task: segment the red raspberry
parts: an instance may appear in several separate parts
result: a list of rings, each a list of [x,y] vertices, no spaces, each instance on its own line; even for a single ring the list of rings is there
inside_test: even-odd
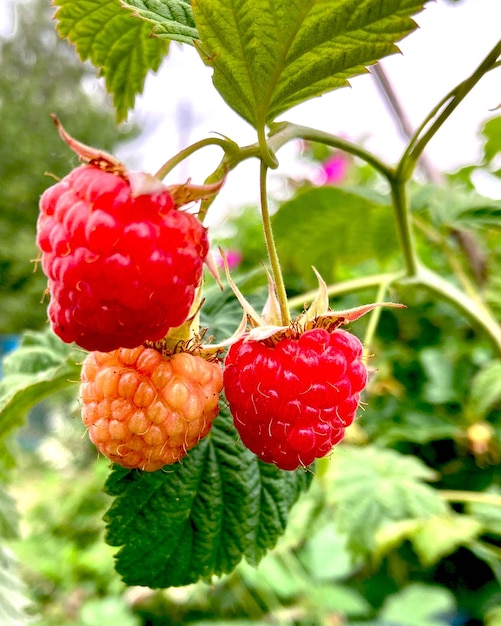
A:
[[[92,165],[82,165],[44,192],[41,198],[37,242],[42,252],[42,268],[47,276],[51,300],[47,311],[54,331],[66,343],[75,342],[84,349],[107,351],[122,347],[135,347],[147,340],[156,341],[164,337],[169,328],[181,325],[187,318],[203,269],[203,263],[208,251],[207,232],[196,217],[176,209],[167,189],[150,194],[134,195],[127,178]]]
[[[224,372],[224,390],[236,427],[244,444],[265,462],[273,463],[282,469],[289,470],[310,465],[315,459],[326,455],[343,438],[345,428],[353,422],[360,400],[360,394],[367,382],[367,370],[362,361],[362,345],[356,337],[345,331],[337,329],[330,333],[323,329],[317,328],[298,334],[289,333],[276,342],[241,339],[230,347],[226,358]]]
[[[209,362],[200,356],[186,352],[177,353],[169,357],[165,357],[155,349],[142,346],[134,349],[120,349],[109,353],[89,352],[83,363],[81,378],[80,396],[82,405],[82,420],[89,430],[89,436],[100,452],[112,461],[128,468],[139,468],[145,471],[156,471],[165,465],[177,462],[203,438],[207,435],[218,412],[218,401],[222,386],[222,370],[219,362]]]

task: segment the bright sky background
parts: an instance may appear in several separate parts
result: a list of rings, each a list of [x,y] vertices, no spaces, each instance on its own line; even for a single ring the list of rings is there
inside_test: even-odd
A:
[[[449,90],[469,76],[501,37],[501,0],[463,0],[456,4],[438,0],[426,3],[426,9],[415,17],[420,28],[399,43],[402,53],[385,58],[382,63],[414,128]],[[144,129],[140,139],[117,154],[130,168],[153,172],[182,148],[214,133],[226,135],[241,145],[256,142],[255,131],[227,106],[212,85],[210,68],[206,67],[191,46],[172,43],[170,53],[158,73],[147,76],[144,94],[138,98],[134,116]],[[299,106],[283,115],[282,119],[314,127],[364,143],[365,147],[392,164],[396,162],[404,149],[404,143],[371,75],[353,78],[351,88],[343,88]],[[501,68],[484,77],[429,144],[426,155],[439,170],[447,171],[475,161],[479,154],[478,130],[484,120],[501,112],[492,110],[501,104]],[[227,212],[257,201],[257,160],[242,163],[230,174],[221,193],[211,208],[208,223],[218,223]],[[222,154],[218,148],[206,148],[174,170],[166,182],[180,182],[191,176],[194,183],[201,183],[217,164]],[[280,166],[271,176],[270,188],[273,195],[280,197],[280,176],[303,176],[302,165],[296,158],[297,147],[292,145],[278,151]],[[0,0],[0,33],[11,32],[12,26],[6,0]],[[485,194],[501,198],[501,185],[490,180],[479,180],[479,189]]]
[[[443,0],[427,3],[425,10],[415,17],[420,28],[399,43],[402,53],[384,59],[382,63],[413,126],[417,126],[447,92],[471,73],[501,37],[501,0],[466,0],[454,5]],[[135,115],[147,132],[140,142],[120,155],[131,166],[153,172],[180,149],[215,132],[226,135],[241,145],[256,142],[254,130],[229,108],[212,85],[210,68],[205,67],[191,46],[173,44],[170,53],[158,74],[149,76],[144,94],[138,99]],[[364,146],[393,164],[403,152],[404,144],[372,77],[365,75],[353,79],[351,88],[341,89],[299,106],[283,115],[282,119],[311,126],[364,143]],[[501,68],[485,76],[430,143],[426,154],[437,168],[448,171],[475,161],[479,153],[478,131],[483,120],[496,114],[492,110],[501,103]],[[209,213],[209,223],[218,221],[227,211],[257,200],[257,160],[242,164],[230,174],[223,190]],[[197,154],[175,170],[167,182],[177,182],[191,176],[197,184],[216,166],[222,153],[219,149],[208,148]],[[280,166],[275,176],[298,174],[296,150],[292,147],[278,151]],[[501,196],[499,188],[484,180],[481,188],[484,193]],[[279,193],[280,186],[270,187]]]

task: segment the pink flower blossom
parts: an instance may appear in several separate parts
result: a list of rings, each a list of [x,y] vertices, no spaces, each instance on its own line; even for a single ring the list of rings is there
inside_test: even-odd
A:
[[[323,179],[321,184],[337,184],[342,182],[346,175],[348,167],[348,160],[344,154],[336,152],[322,164],[322,171],[321,178]]]
[[[242,260],[242,255],[240,251],[234,250],[226,250],[225,253],[229,269],[232,270],[238,267]],[[216,256],[218,267],[224,267],[223,261],[220,255]]]

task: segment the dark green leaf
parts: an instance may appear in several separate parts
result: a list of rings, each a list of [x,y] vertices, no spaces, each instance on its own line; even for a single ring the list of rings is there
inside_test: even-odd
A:
[[[143,90],[145,78],[149,70],[157,71],[168,49],[168,42],[152,36],[152,26],[143,20],[134,18],[121,5],[119,0],[57,0],[55,4],[59,7],[56,16],[59,34],[73,44],[82,60],[90,60],[99,70],[104,77],[107,89],[113,96],[118,121],[123,121],[134,104],[135,96]]]
[[[133,10],[133,15],[141,18],[152,25],[152,31],[157,37],[192,44],[194,39],[198,39],[198,34],[193,17],[190,0],[122,0],[122,5],[126,8]]]
[[[153,473],[115,469],[106,485],[107,492],[117,498],[105,517],[107,524],[107,542],[113,546],[122,546],[117,555],[117,569],[128,585],[143,585],[155,588],[186,585],[201,579],[231,571],[244,556],[251,563],[257,563],[284,531],[290,508],[310,482],[310,475],[304,471],[286,472],[261,462],[238,441],[229,416],[223,412],[215,422],[210,435],[188,454],[182,462]]]
[[[483,200],[485,201],[478,206],[474,206],[463,211],[458,218],[458,222],[463,225],[472,227],[491,226],[499,228],[501,221],[501,203],[493,201]]]
[[[348,84],[349,79],[366,71],[366,66],[399,50],[394,44],[417,27],[410,16],[422,10],[424,2],[420,0],[294,0],[288,2],[277,2],[273,0],[193,0],[193,9],[201,41],[197,47],[204,62],[214,68],[213,82],[218,90],[232,108],[258,129],[271,122],[281,113],[302,102]]]

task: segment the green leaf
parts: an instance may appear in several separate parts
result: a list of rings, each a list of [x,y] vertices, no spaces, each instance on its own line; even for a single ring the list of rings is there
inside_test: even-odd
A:
[[[498,585],[501,585],[501,563],[499,546],[484,541],[479,541],[472,544],[470,547],[471,552],[480,560],[484,561],[491,569],[497,581]]]
[[[198,32],[195,25],[190,0],[122,0],[121,5],[133,11],[132,15],[141,18],[152,25],[152,31],[157,37],[192,44],[194,39],[198,39]]]
[[[0,623],[3,626],[20,626],[30,623],[31,621],[26,610],[29,604],[27,597],[25,586],[21,579],[19,572],[18,563],[11,551],[5,546],[0,544]]]
[[[485,140],[483,146],[484,158],[487,163],[490,163],[501,151],[501,116],[497,116],[488,120],[484,125],[481,132]]]
[[[493,226],[498,226],[501,216],[501,203],[478,193],[473,189],[466,189],[456,186],[441,187],[433,184],[429,184],[420,186],[413,190],[411,198],[412,211],[426,211],[430,216],[434,224],[440,227],[457,228],[479,228]]]
[[[18,538],[18,514],[14,500],[8,492],[4,485],[0,484],[0,625],[5,626],[21,626],[29,621],[25,610],[28,605],[25,588],[20,576],[17,560],[4,541]]]
[[[470,388],[470,392],[466,408],[469,417],[475,421],[483,419],[494,406],[501,402],[501,360],[493,360],[472,379]]]
[[[15,428],[23,424],[26,413],[43,399],[61,389],[67,388],[80,379],[79,364],[83,359],[83,352],[75,349],[59,340],[51,331],[37,333],[29,332],[22,337],[19,347],[4,358],[3,365],[4,377],[0,382],[0,431],[3,438]],[[4,453],[0,445],[0,460]]]
[[[385,524],[400,520],[425,518],[437,515],[444,515],[449,510],[436,491],[422,482],[436,479],[435,472],[416,457],[403,455],[391,450],[385,450],[367,446],[361,449],[347,446],[341,446],[336,449],[332,458],[332,472],[329,478],[329,498],[336,506],[336,520],[339,530],[347,534],[348,544],[353,551],[364,555],[374,549],[377,533]]]
[[[486,199],[478,205],[463,211],[459,216],[457,221],[459,225],[478,228],[483,227],[494,227],[498,228],[501,220],[501,203]]]
[[[449,616],[455,613],[456,605],[453,593],[444,587],[432,586],[419,583],[409,585],[399,592],[389,597],[385,602],[379,616],[383,624],[397,624],[401,626],[446,626],[451,623]]]
[[[310,606],[310,613],[321,611],[327,613],[341,614],[345,616],[353,617],[370,616],[372,607],[360,592],[346,585],[328,584],[323,583],[312,586],[308,591],[307,602]],[[322,623],[328,623],[327,620]]]
[[[18,537],[18,515],[15,502],[11,495],[8,492],[4,485],[0,484],[0,538],[5,539],[13,539]]]
[[[367,71],[365,67],[398,50],[395,43],[415,29],[417,24],[410,17],[423,9],[424,0],[292,0],[288,2],[277,2],[273,0],[193,0],[193,10],[201,41],[197,47],[204,62],[214,68],[213,83],[229,105],[256,128],[261,128],[285,111],[302,102],[348,84],[349,79]]]
[[[211,433],[181,462],[152,474],[115,468],[106,485],[107,492],[116,498],[105,518],[107,525],[107,542],[113,546],[122,546],[117,555],[117,570],[127,584],[159,588],[184,585],[231,571],[244,556],[250,564],[257,564],[268,549],[273,547],[286,526],[289,510],[301,493],[309,484],[311,475],[303,471],[286,472],[261,462],[238,441],[229,414],[224,412],[215,420]]]
[[[466,508],[467,512],[481,522],[485,532],[501,536],[501,489],[495,485],[491,485],[484,493],[488,499],[490,495],[498,502],[482,502],[482,501],[467,503]]]
[[[483,532],[483,525],[476,519],[470,516],[453,514],[434,516],[421,523],[420,527],[411,538],[414,547],[424,567],[430,567],[446,556],[453,553],[461,546],[469,546],[476,537]]]
[[[360,195],[335,187],[323,187],[311,189],[283,204],[273,218],[272,222],[279,254],[284,270],[300,276],[309,284],[314,285],[316,280],[311,268],[313,264],[327,282],[335,279],[337,269],[358,264],[368,260],[378,260],[383,264],[390,259],[398,249],[398,244],[391,211],[388,206],[366,198]]]
[[[55,4],[59,7],[55,16],[58,21],[58,31],[61,37],[66,38],[74,45],[82,61],[89,60],[100,70],[100,74],[104,77],[107,90],[112,95],[119,122],[125,120],[129,109],[133,108],[136,95],[142,93],[146,76],[149,70],[156,71],[168,50],[168,42],[152,36],[152,25],[142,20],[133,18],[121,5],[119,0],[56,0]]]

